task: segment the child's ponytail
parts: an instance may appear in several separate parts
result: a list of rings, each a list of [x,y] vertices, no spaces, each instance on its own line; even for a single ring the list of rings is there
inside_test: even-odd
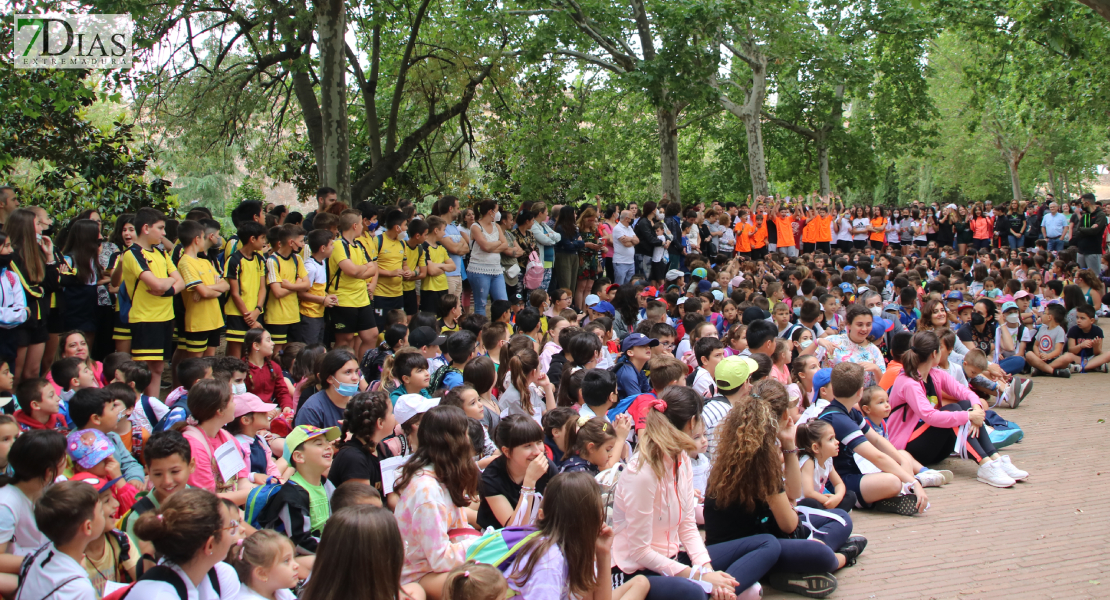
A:
[[[667,461],[679,461],[683,453],[697,450],[697,444],[683,429],[691,419],[700,418],[703,405],[701,396],[691,388],[676,386],[670,386],[663,392],[662,397],[649,400],[646,417],[646,424],[642,434],[639,448],[641,466],[645,461],[651,466],[657,477],[662,479]]]
[[[500,570],[492,566],[478,563],[473,561],[468,561],[448,573],[443,585],[442,600],[497,600],[504,597],[508,589],[507,583]]]
[[[600,416],[587,420],[583,417],[577,421],[578,428],[574,437],[573,445],[568,442],[568,449],[574,448],[570,453],[581,457],[588,449],[589,444],[594,444],[595,449],[616,438],[616,431],[613,425]]]
[[[533,414],[531,395],[528,385],[528,380],[538,367],[539,362],[537,353],[531,349],[524,349],[512,355],[508,362],[510,378],[513,386],[519,394],[521,406],[527,414]]]
[[[564,433],[564,445],[568,454],[572,451],[575,445],[577,436],[579,415],[576,410],[568,406],[560,406],[545,413],[542,418],[542,424],[545,438],[554,438],[554,429],[562,429]]]
[[[804,423],[798,425],[796,429],[795,441],[798,452],[815,460],[816,458],[812,445],[820,443],[821,438],[831,426],[828,422],[818,419],[812,419]]]
[[[904,373],[916,381],[923,382],[919,371],[920,365],[929,360],[930,356],[939,350],[940,344],[938,336],[933,331],[921,331],[913,335],[910,348],[902,354],[901,359]]]

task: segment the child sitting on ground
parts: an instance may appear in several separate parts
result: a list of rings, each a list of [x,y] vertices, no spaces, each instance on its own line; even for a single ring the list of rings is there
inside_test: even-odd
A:
[[[68,402],[79,389],[100,387],[92,370],[86,362],[76,357],[68,357],[56,361],[51,367],[51,374],[54,380],[61,389],[59,396],[61,401],[59,411],[67,420],[67,424],[72,427],[73,423],[68,410]]]
[[[390,399],[395,404],[400,396],[406,394],[418,394],[428,398],[432,397],[428,389],[431,377],[428,368],[428,361],[420,352],[414,349],[407,348],[393,356],[393,367],[391,373],[392,377],[400,381],[400,385],[390,393]],[[383,368],[383,379],[385,374]]]
[[[299,553],[315,554],[325,523],[331,515],[329,500],[335,487],[323,476],[332,467],[333,451],[331,443],[341,435],[337,427],[322,429],[309,425],[301,425],[294,428],[286,440],[285,459],[297,471],[269,500],[258,516],[258,528],[273,529],[288,535],[295,545]]]
[[[140,554],[136,540],[114,527],[119,504],[112,492],[114,482],[86,472],[75,475],[71,480],[84,482],[93,486],[99,494],[100,506],[104,516],[103,530],[93,532],[94,536],[86,547],[84,555],[86,572],[100,598],[106,594],[107,581],[117,585],[130,583],[136,580],[136,569]]]
[[[111,481],[110,490],[116,500],[117,514],[112,515],[113,521],[135,504],[138,488],[123,480],[120,471],[119,463],[115,460],[111,441],[101,431],[94,429],[84,429],[71,432],[67,438],[67,452],[76,474],[89,473],[105,481]]]
[[[149,367],[145,361],[134,361],[128,360],[119,364],[117,368],[111,373],[112,383],[123,383],[129,386],[134,392],[134,399],[132,403],[138,409],[132,411],[130,418],[148,431],[154,432],[157,424],[170,411],[169,407],[158,399],[144,394],[152,376]],[[184,379],[191,374],[185,365],[196,364],[207,365],[203,359],[187,359],[178,366],[179,379],[185,384]],[[185,385],[191,386],[195,379]],[[202,376],[207,367],[201,369]],[[186,393],[183,386],[181,396]],[[193,364],[189,361],[199,361]]]
[[[77,430],[92,429],[100,431],[109,439],[114,451],[114,457],[123,476],[127,482],[134,486],[136,491],[145,488],[145,477],[142,467],[131,454],[129,447],[125,444],[116,430],[125,408],[122,402],[114,399],[107,390],[99,388],[88,388],[80,390],[72,399],[70,404],[71,416]],[[132,503],[126,503],[128,508]]]
[[[263,402],[257,395],[250,392],[234,396],[233,400],[235,405],[234,419],[225,426],[226,430],[234,436],[249,457],[248,464],[251,482],[257,485],[265,484],[270,477],[286,480],[289,474],[283,474],[281,467],[275,463],[269,442],[264,436],[270,426],[270,412],[277,408],[276,404]]]
[[[803,497],[797,499],[799,503],[809,500],[820,508],[827,509],[838,508],[849,512],[855,505],[854,494],[849,497],[846,486],[837,473],[833,464],[833,457],[838,456],[838,443],[832,426],[828,422],[817,419],[799,425],[796,430],[796,446],[800,455],[799,466],[802,476]],[[830,482],[833,487],[833,493],[827,493]]]
[[[123,409],[114,432],[119,435],[124,445],[137,462],[141,460],[143,447],[152,432],[143,428],[136,419],[132,418],[135,407],[136,394],[130,386],[121,382],[114,382],[104,388],[108,393],[112,401],[118,401],[123,405]]]
[[[300,581],[298,576],[299,564],[294,560],[296,548],[289,538],[275,531],[269,530],[258,530],[239,542],[230,550],[228,563],[234,567],[243,586],[239,598],[255,597],[270,600],[295,600],[296,596],[291,590],[299,585]]]
[[[34,515],[39,528],[50,542],[35,551],[21,569],[21,586],[16,598],[68,598],[76,600],[96,600],[99,596],[82,565],[87,545],[96,537],[102,535],[105,519],[97,490],[82,481],[68,481],[51,486],[35,506]]]
[[[1097,320],[1095,308],[1089,305],[1081,305],[1076,308],[1076,326],[1071,328],[1068,333],[1068,356],[1072,362],[1070,369],[1074,372],[1079,373],[1097,372],[1106,373],[1108,369],[1107,364],[1110,360],[1110,350],[1103,349],[1103,331],[1097,325]]]
[[[619,463],[623,444],[615,427],[607,421],[599,417],[583,422],[573,437],[572,448],[560,466],[560,472],[575,472],[584,471],[594,475]]]
[[[144,461],[152,489],[144,494],[120,519],[117,526],[134,539],[136,537],[134,531],[135,523],[142,514],[160,509],[161,505],[173,494],[185,489],[196,465],[188,442],[180,431],[171,430],[153,434],[144,449]]]
[[[54,386],[44,379],[38,378],[22,380],[16,388],[16,401],[20,408],[13,414],[21,432],[26,432],[34,430],[52,429],[64,432],[68,430],[66,419],[61,413],[61,400],[55,391]]]
[[[1071,357],[1065,355],[1065,347],[1068,338],[1062,326],[1066,318],[1066,310],[1062,304],[1047,304],[1041,318],[1042,324],[1034,329],[1027,329],[1021,342],[1034,342],[1033,348],[1025,353],[1026,362],[1032,367],[1032,376],[1045,374],[1065,378],[1070,377],[1070,371],[1068,367],[1072,361]]]

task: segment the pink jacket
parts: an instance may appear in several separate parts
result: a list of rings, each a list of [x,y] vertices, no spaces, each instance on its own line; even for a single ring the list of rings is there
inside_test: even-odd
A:
[[[964,411],[942,411],[937,409],[931,399],[926,396],[924,384],[916,381],[904,372],[895,379],[889,398],[892,410],[886,425],[889,441],[898,449],[905,449],[915,428],[920,420],[933,427],[952,428],[961,426],[968,421],[968,414]],[[966,386],[960,384],[947,372],[938,368],[934,368],[928,373],[938,393],[959,400],[966,400],[975,405],[981,405],[981,399]],[[904,404],[905,408],[899,409]]]
[[[657,478],[651,466],[645,462],[641,464],[638,457],[634,457],[618,480],[613,513],[614,537],[612,552],[613,564],[626,573],[647,569],[663,575],[673,576],[688,567],[672,559],[682,547],[695,565],[710,564],[710,558],[697,528],[695,510],[697,503],[694,492],[692,469],[688,458],[683,455],[676,471],[672,462],[668,461],[663,479]]]

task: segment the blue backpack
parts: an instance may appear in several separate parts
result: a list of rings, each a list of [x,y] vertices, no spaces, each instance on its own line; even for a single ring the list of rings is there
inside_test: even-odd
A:
[[[259,521],[260,515],[273,496],[280,490],[283,484],[275,478],[272,477],[267,479],[266,483],[260,486],[256,486],[249,492],[244,511],[244,519],[253,527],[257,529],[263,529],[264,527]],[[282,528],[279,522],[278,527],[280,533]]]
[[[507,527],[500,530],[493,530],[483,535],[473,542],[467,552],[467,560],[490,565],[506,573],[515,560],[521,548],[528,542],[540,534],[535,527]]]
[[[186,397],[182,396],[164,416],[153,427],[152,433],[155,433],[171,429],[175,423],[187,420],[192,415],[187,405]],[[144,394],[143,398],[147,398]]]

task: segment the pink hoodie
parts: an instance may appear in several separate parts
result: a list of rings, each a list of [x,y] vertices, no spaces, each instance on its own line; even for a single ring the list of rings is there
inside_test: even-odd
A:
[[[904,372],[899,374],[894,383],[889,398],[892,410],[886,426],[889,440],[897,449],[904,450],[920,420],[933,427],[952,428],[959,427],[968,422],[969,417],[967,411],[942,411],[937,409],[926,395],[924,384],[916,381]],[[962,385],[944,370],[935,367],[928,373],[938,393],[959,400],[969,401],[974,405],[981,405],[981,399],[966,386]],[[904,404],[905,408],[897,409]]]

